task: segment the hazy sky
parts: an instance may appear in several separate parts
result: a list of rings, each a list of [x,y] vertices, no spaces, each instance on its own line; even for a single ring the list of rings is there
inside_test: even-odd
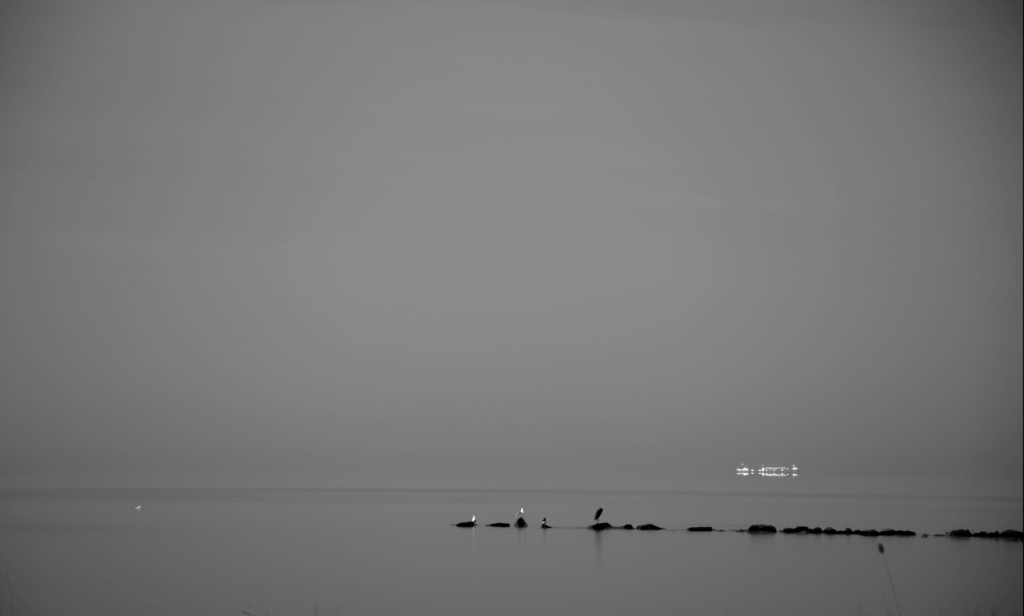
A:
[[[0,484],[37,481],[166,483],[257,482],[273,476],[346,485],[450,485],[456,487],[626,487],[691,475],[726,476],[737,464],[800,464],[807,473],[1022,477],[1022,85],[1021,3],[995,1],[439,0],[214,2],[25,0],[0,7]]]

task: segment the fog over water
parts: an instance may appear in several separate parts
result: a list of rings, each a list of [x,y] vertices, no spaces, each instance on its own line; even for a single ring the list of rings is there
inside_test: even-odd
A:
[[[891,614],[1023,614],[1024,543],[1002,539],[922,536],[954,530],[1024,530],[1024,397],[1022,393],[1022,3],[939,0],[11,0],[0,4],[0,615],[99,614]],[[914,538],[745,533],[750,525],[913,529]],[[663,531],[587,531],[598,506],[611,524],[660,524]],[[799,466],[798,477],[736,476],[743,466]],[[511,521],[522,506],[527,529],[452,526],[476,514],[482,524]]]
[[[1021,292],[1021,8],[1013,2],[849,2],[468,1],[4,2],[0,29],[0,487],[274,485],[624,489],[675,485],[683,477],[719,477],[741,464],[799,464],[811,476],[1022,478]]]
[[[10,573],[11,587],[0,583],[0,610],[25,616],[68,613],[129,614],[401,614],[649,614],[814,615],[951,614],[1020,615],[1024,609],[1022,542],[996,539],[923,536],[954,524],[992,530],[1021,517],[1020,494],[1008,499],[992,490],[921,489],[914,483],[893,494],[840,484],[800,495],[774,481],[756,485],[733,479],[703,484],[703,492],[515,491],[467,490],[0,490],[0,561]],[[812,524],[912,528],[920,533],[916,538],[739,533],[753,520],[783,525]],[[597,506],[604,506],[603,520],[617,525],[656,522],[664,531],[585,530]],[[522,506],[529,528],[486,528],[490,522],[510,522]],[[688,525],[711,524],[724,532],[686,532]],[[475,514],[481,525],[473,529],[451,526]],[[539,528],[543,516],[553,528]]]

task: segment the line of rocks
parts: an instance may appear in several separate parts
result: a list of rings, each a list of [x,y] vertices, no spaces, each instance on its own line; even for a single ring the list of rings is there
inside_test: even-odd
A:
[[[1021,531],[1010,529],[1002,531],[984,532],[986,531],[973,532],[966,529],[955,529],[944,536],[955,537],[969,537],[992,538],[1017,540],[1018,541],[1024,540],[1024,533]]]
[[[631,524],[627,524],[617,527],[605,522],[601,522],[587,527],[589,530],[600,531],[613,529],[630,530],[662,530],[663,528],[654,524],[649,523],[640,525],[635,527]]]
[[[880,530],[871,529],[859,530],[853,530],[848,527],[842,530],[838,530],[831,527],[822,528],[818,527],[796,526],[798,527],[784,528],[781,532],[787,534],[857,535],[870,537],[885,536],[917,536],[916,532],[908,530],[899,530],[888,528]],[[1018,541],[1024,540],[1024,535],[1021,531],[1010,529],[1002,531],[986,532],[982,531],[974,532],[964,529],[957,529],[944,534],[938,533],[930,536],[969,537],[976,537],[1006,539]],[[771,525],[756,524],[738,532],[761,533],[777,533],[777,528]],[[714,530],[709,527],[692,527],[687,530],[694,532]],[[922,537],[929,537],[927,533]]]
[[[838,530],[831,527],[822,528],[818,527],[797,526],[784,528],[780,531],[785,534],[844,535],[856,535],[868,537],[889,536],[917,536],[916,532],[908,530],[899,530],[888,528],[880,530],[871,529],[855,530],[848,527],[842,530]],[[1024,540],[1022,531],[1010,529],[1002,531],[987,532],[983,531],[973,532],[966,529],[956,529],[947,533],[921,534],[925,538],[930,536],[939,537],[968,538],[972,537],[1002,539],[1017,541]],[[606,522],[600,522],[587,527],[588,530],[599,531],[618,529],[619,530],[662,530],[664,528],[651,523],[634,526],[630,524],[615,526]],[[760,533],[780,533],[774,525],[755,524],[745,529],[740,529],[735,532]],[[687,532],[725,532],[721,529],[715,529],[709,526],[696,526],[687,528]],[[489,523],[487,527],[507,528],[514,525],[504,522]],[[518,518],[514,524],[518,528],[525,528],[529,526],[523,518]],[[476,527],[476,522],[462,522],[454,525],[460,527]]]

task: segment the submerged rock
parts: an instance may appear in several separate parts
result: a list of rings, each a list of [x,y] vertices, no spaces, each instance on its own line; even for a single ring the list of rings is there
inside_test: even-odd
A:
[[[648,523],[649,524],[644,524],[637,527],[637,529],[642,530],[662,530],[663,528],[654,524]]]
[[[551,527],[546,523],[542,523],[541,528],[544,529],[550,529]]]
[[[973,533],[969,530],[965,529],[957,529],[949,532],[947,536],[954,537],[972,537]]]
[[[759,533],[777,533],[777,528],[771,525],[761,524],[755,524],[750,526],[747,530],[752,533],[756,532]]]
[[[524,528],[528,527],[528,524],[526,523],[524,518],[521,517],[516,519],[515,523],[515,527],[520,528]]]
[[[511,527],[509,523],[500,522],[496,522],[496,523],[489,524],[486,526],[491,527],[506,528]]]
[[[710,532],[714,530],[711,526],[696,526],[694,527],[689,527],[687,530],[690,532]]]
[[[588,529],[596,531],[600,531],[610,529],[614,527],[606,522],[599,522],[588,527]]]

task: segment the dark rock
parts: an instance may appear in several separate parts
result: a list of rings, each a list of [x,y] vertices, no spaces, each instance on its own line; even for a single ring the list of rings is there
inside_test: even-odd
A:
[[[849,535],[853,534],[853,531],[848,527],[841,531],[843,535]]]
[[[781,530],[782,533],[787,534],[794,534],[798,532],[799,532],[796,528],[790,527],[786,527]]]
[[[543,529],[547,529],[551,528],[548,524],[544,523],[543,523],[541,527]]]
[[[821,528],[822,527],[816,527],[812,529],[811,528],[808,532],[812,534],[820,534],[823,532]]]
[[[511,527],[509,523],[500,522],[496,522],[496,523],[489,524],[486,526],[491,527],[506,528]]]
[[[879,532],[873,529],[868,529],[866,530],[859,530],[853,531],[853,534],[864,536],[873,537],[879,536]]]
[[[642,530],[661,530],[663,528],[654,524],[648,523],[644,524],[638,526],[637,529]]]
[[[894,532],[898,536],[916,536],[916,532],[915,531],[903,530],[898,530]]]
[[[631,524],[626,524],[621,527],[621,528],[627,530],[633,530],[634,528],[635,527]]]
[[[831,535],[837,534],[838,531],[831,527],[826,527],[823,531],[824,534]]]
[[[1000,535],[1001,538],[1006,538],[1020,540],[1024,539],[1024,532],[1017,530],[1009,529],[1001,532]]]
[[[689,527],[687,530],[691,532],[710,532],[714,530],[711,526],[698,526],[696,527]]]
[[[925,533],[921,535],[922,538],[926,538],[929,537],[929,534]]]
[[[761,524],[755,524],[748,527],[748,532],[773,533],[777,533],[776,527],[771,525]]]
[[[466,522],[462,522],[455,524],[455,526],[464,528],[471,527],[475,527],[476,523],[473,521],[464,521]]]
[[[879,531],[879,535],[882,536],[892,536],[896,535],[896,531],[890,528],[886,528]]]
[[[973,533],[969,530],[965,529],[957,529],[949,532],[947,536],[954,537],[972,537]]]
[[[516,519],[515,523],[515,527],[520,528],[524,528],[528,527],[528,525],[525,521],[525,519],[520,517]]]
[[[613,526],[606,522],[599,522],[588,527],[588,529],[596,531],[601,531],[613,528]]]

